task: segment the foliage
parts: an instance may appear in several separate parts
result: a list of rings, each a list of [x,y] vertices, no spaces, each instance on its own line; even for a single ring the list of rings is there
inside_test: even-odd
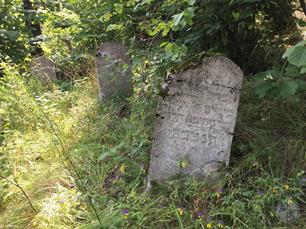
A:
[[[269,95],[273,97],[277,97],[282,98],[294,95],[297,91],[306,90],[306,83],[304,78],[306,71],[306,41],[303,41],[290,48],[284,53],[283,58],[287,60],[287,62],[282,69],[275,69],[257,73],[255,76],[258,83],[256,90],[256,94],[261,98],[265,96],[265,95]]]
[[[25,26],[22,22],[23,20],[22,8],[21,1],[7,1],[1,0],[0,3],[0,49],[1,47],[0,59],[4,59],[7,55],[8,56],[17,61],[20,60],[26,56],[28,48],[27,42],[28,38]]]
[[[224,53],[245,69],[249,69],[252,60],[247,56],[253,56],[267,44],[265,40],[278,35],[294,25],[292,14],[294,5],[289,1],[236,0],[216,1],[173,0],[161,1],[152,0],[144,1],[123,1],[119,0],[113,1],[89,1],[83,2],[71,0],[67,7],[80,16],[80,33],[75,34],[75,39],[86,48],[94,49],[102,41],[118,40],[128,44],[133,47],[130,51],[146,48],[151,55],[160,60],[159,67],[164,71],[171,69],[174,62],[182,62],[185,57],[209,51]],[[271,45],[271,38],[268,45]]]
[[[38,23],[42,23],[48,18],[50,13],[57,9],[61,1],[34,1],[34,6],[33,10],[25,9],[24,1],[20,0],[0,0],[0,50],[1,48],[0,56],[0,60],[4,61],[8,59],[13,60],[14,63],[21,63],[27,57],[32,53],[37,45],[40,45],[42,41],[47,38],[42,36],[37,37],[33,37],[32,29],[29,25],[28,21],[32,22],[29,24]]]

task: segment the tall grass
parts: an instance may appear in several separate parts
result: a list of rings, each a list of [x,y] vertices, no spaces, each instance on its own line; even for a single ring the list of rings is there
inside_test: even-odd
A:
[[[6,66],[6,76],[1,82],[1,115],[4,121],[4,140],[1,146],[1,175],[7,179],[1,179],[1,202],[0,227],[17,228],[257,228],[286,226],[290,228],[303,228],[304,215],[291,222],[281,222],[277,215],[276,205],[281,202],[297,202],[301,207],[301,213],[305,206],[305,174],[305,112],[305,94],[284,100],[258,100],[252,93],[252,81],[247,79],[242,93],[239,113],[231,157],[231,164],[224,180],[212,187],[202,181],[190,179],[172,180],[160,184],[154,183],[150,193],[145,193],[156,102],[155,88],[148,90],[136,85],[134,96],[126,100],[97,101],[97,94],[92,79],[86,79],[74,82],[68,92],[56,85],[49,91],[37,82],[26,80],[20,76],[16,69]],[[29,202],[22,191],[27,194]],[[35,209],[30,206],[29,200]]]

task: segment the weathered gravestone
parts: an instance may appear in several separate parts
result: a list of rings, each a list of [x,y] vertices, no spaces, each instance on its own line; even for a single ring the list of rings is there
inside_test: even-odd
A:
[[[56,71],[56,67],[54,63],[50,60],[44,56],[40,56],[32,60],[31,65],[30,63],[31,74],[39,79],[44,82],[47,83],[53,82],[57,80]]]
[[[298,203],[290,199],[286,201],[288,202],[278,202],[276,206],[276,214],[279,219],[284,222],[290,222],[296,220],[300,217],[300,208]]]
[[[99,94],[101,98],[108,98],[114,96],[130,96],[132,93],[132,81],[131,77],[132,75],[130,67],[130,60],[127,54],[127,50],[123,45],[116,43],[103,43],[99,48],[95,59],[96,71],[97,78],[99,90]]]
[[[224,57],[217,57],[205,58],[200,66],[186,71],[174,76],[169,87],[169,91],[167,96],[159,101],[156,115],[156,119],[154,138],[152,147],[149,174],[149,180],[159,181],[180,174],[191,175],[198,178],[213,176],[223,166],[228,165],[232,140],[238,108],[240,93],[243,77],[242,71],[230,60]]]

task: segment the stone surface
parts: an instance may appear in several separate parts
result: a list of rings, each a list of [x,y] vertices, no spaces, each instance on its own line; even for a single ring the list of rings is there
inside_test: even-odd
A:
[[[206,177],[213,177],[219,179],[217,174],[223,167],[229,163],[230,152],[233,135],[239,102],[240,90],[243,79],[243,73],[232,61],[224,57],[217,57],[204,58],[202,64],[197,67],[173,76],[169,87],[169,91],[167,96],[160,100],[157,108],[155,130],[153,141],[149,173],[149,179],[157,181],[167,179],[179,174],[187,175],[191,175],[197,178]]]
[[[284,202],[278,202],[276,206],[276,214],[279,219],[284,222],[290,222],[296,220],[300,217],[300,208],[297,202],[293,201],[290,198],[286,203]]]
[[[34,59],[33,60],[30,65],[31,73],[32,75],[45,82],[53,82],[57,80],[56,73],[56,67],[54,63],[50,60],[44,56],[41,56]]]
[[[132,93],[132,73],[130,67],[130,61],[127,52],[126,48],[122,45],[117,43],[103,43],[99,48],[95,60],[97,80],[99,89],[99,94],[101,98],[108,98],[114,96],[130,96]]]

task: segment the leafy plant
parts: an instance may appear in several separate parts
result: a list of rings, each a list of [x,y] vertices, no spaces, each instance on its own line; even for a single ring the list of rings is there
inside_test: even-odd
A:
[[[255,94],[261,98],[267,95],[278,98],[285,98],[296,94],[296,92],[306,89],[306,82],[304,78],[306,71],[306,41],[303,41],[290,48],[284,53],[283,57],[287,62],[282,69],[277,69],[277,68],[263,72],[260,72],[255,75],[255,78],[258,83],[255,90]]]

